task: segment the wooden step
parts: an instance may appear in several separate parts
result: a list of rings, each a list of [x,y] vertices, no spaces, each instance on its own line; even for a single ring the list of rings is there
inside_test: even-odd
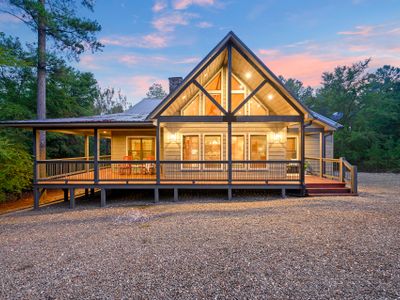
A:
[[[312,193],[308,193],[307,196],[312,197],[330,196],[358,196],[358,194],[354,193],[331,193],[333,194],[329,193],[320,193],[316,194]]]
[[[337,193],[342,194],[350,193],[351,191],[351,189],[350,188],[342,187],[330,187],[308,188],[307,186],[307,190],[306,188],[308,194],[339,194]]]
[[[334,183],[310,183],[306,184],[306,188],[339,188],[343,188],[345,187],[345,183],[340,182],[336,182]]]

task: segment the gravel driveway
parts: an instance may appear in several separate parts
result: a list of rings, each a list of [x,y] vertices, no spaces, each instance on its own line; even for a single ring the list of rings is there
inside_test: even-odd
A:
[[[178,203],[167,202],[154,205],[139,205],[135,202],[110,202],[109,208],[97,208],[98,202],[81,206],[78,200],[76,211],[67,210],[65,203],[44,208],[37,212],[29,211],[0,217],[0,299],[119,299],[268,298],[273,299],[296,298],[309,298],[394,299],[400,297],[400,176],[391,174],[360,174],[360,197],[332,197],[275,199],[251,201],[244,199],[231,202],[219,200],[203,202],[186,200]]]

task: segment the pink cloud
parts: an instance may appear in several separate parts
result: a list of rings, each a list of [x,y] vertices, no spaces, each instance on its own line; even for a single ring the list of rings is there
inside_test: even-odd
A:
[[[371,35],[375,27],[373,26],[356,26],[356,30],[352,31],[342,31],[337,33],[340,35],[346,35],[363,36],[367,36]]]
[[[213,24],[209,22],[203,21],[204,22],[200,22],[196,24],[197,27],[205,29],[203,28],[209,28],[213,27]]]
[[[186,9],[188,6],[193,5],[206,6],[213,5],[217,2],[214,0],[174,0],[173,3],[173,8],[179,10]]]
[[[152,8],[152,11],[156,13],[157,13],[163,10],[167,7],[167,4],[165,0],[157,0],[154,4]]]
[[[18,16],[18,17],[11,15],[7,13],[0,13],[0,23],[8,23],[6,24],[13,23],[18,23],[22,22],[23,16]]]
[[[321,76],[323,72],[332,71],[336,66],[350,64],[366,58],[362,57],[322,57],[310,53],[304,52],[305,53],[287,54],[283,54],[271,56],[263,55],[261,57],[265,64],[277,75],[282,75],[287,78],[291,77],[301,80],[305,85],[309,85],[315,87],[319,85],[321,81]]]
[[[118,61],[122,63],[130,65],[137,64],[140,60],[141,59],[137,56],[133,55],[123,55],[118,57]]]
[[[188,25],[191,19],[196,17],[196,15],[194,14],[189,13],[171,12],[173,13],[168,13],[154,19],[152,23],[154,28],[161,32],[171,32],[175,30],[176,26],[180,25],[183,26]]]
[[[124,47],[150,48],[163,48],[168,46],[168,42],[169,38],[165,35],[158,33],[153,33],[145,35],[133,37],[131,36],[118,36],[104,37],[99,40],[105,45],[119,46]]]

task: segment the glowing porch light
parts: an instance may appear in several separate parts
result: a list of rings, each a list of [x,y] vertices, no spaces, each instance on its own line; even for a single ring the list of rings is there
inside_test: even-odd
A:
[[[280,133],[274,133],[273,136],[273,140],[275,143],[279,143],[282,142],[282,134]]]
[[[252,75],[250,72],[246,72],[245,74],[245,78],[248,79],[250,79]]]
[[[172,142],[176,142],[177,140],[177,134],[175,133],[170,133],[169,136],[169,141]]]

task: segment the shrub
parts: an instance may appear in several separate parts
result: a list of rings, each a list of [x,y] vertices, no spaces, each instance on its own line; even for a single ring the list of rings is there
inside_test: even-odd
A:
[[[13,195],[20,195],[24,189],[29,189],[32,185],[32,179],[33,175],[32,164],[32,157],[26,150],[11,143],[5,138],[0,138],[0,202],[5,201],[9,197]]]

